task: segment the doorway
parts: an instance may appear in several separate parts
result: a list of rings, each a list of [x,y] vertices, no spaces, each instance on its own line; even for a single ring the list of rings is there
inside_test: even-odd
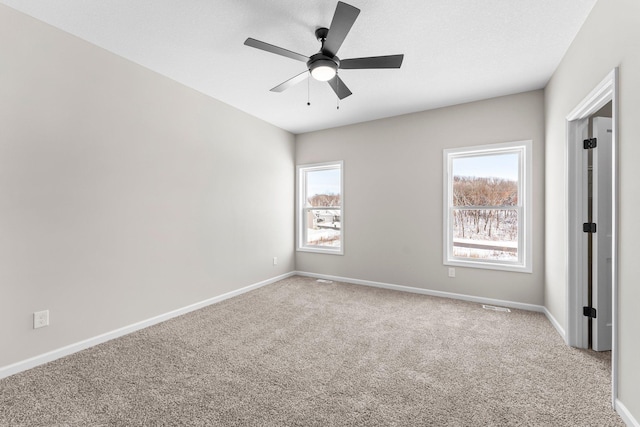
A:
[[[596,351],[610,351],[612,347],[612,285],[611,267],[612,241],[612,125],[612,102],[610,102],[598,112],[589,118],[589,138],[583,142],[585,151],[583,153],[588,159],[586,189],[587,193],[586,220],[587,227],[583,236],[587,241],[587,305],[583,310],[588,323],[588,347]]]
[[[567,117],[567,178],[566,185],[568,205],[567,214],[568,293],[567,298],[567,343],[573,347],[606,350],[611,349],[612,375],[612,403],[617,398],[616,329],[617,287],[617,145],[616,137],[617,121],[617,80],[618,70],[614,69]],[[588,207],[590,202],[594,205],[590,215]],[[610,118],[595,118],[609,114]],[[590,171],[592,180],[590,188]],[[610,113],[604,114],[610,108]]]

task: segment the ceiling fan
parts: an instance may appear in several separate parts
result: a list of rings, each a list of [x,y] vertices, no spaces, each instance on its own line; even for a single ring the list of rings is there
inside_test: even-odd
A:
[[[338,75],[338,69],[369,69],[400,68],[403,60],[404,54],[346,59],[341,60],[336,56],[338,51],[360,12],[358,8],[339,1],[337,5],[329,30],[323,26],[315,30],[315,36],[321,43],[320,51],[310,57],[248,37],[244,44],[249,46],[306,63],[308,69],[271,89],[274,92],[281,92],[311,76],[320,81],[327,81],[340,100],[353,94]]]

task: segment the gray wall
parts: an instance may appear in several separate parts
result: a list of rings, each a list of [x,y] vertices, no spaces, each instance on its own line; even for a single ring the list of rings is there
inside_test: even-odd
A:
[[[566,328],[565,177],[565,116],[614,66],[620,66],[620,100],[619,397],[636,419],[640,419],[640,342],[637,338],[640,265],[634,259],[640,248],[635,213],[639,210],[640,178],[635,159],[639,158],[640,110],[640,3],[636,0],[599,0],[544,92],[532,92],[297,136],[297,152],[293,136],[136,65],[0,5],[0,307],[0,367],[296,269],[311,272],[543,305]],[[534,140],[534,274],[457,268],[457,278],[449,279],[442,263],[442,149],[525,139]],[[293,164],[345,160],[345,256],[293,253]],[[51,327],[31,329],[33,310],[51,309]],[[271,257],[279,256],[279,266],[272,266]]]
[[[47,25],[0,5],[0,367],[294,270],[293,238],[294,136]],[[32,312],[50,309],[51,327],[32,330]],[[278,266],[272,266],[272,256],[279,256]]]
[[[640,265],[637,260],[640,249],[640,233],[637,223],[637,214],[640,209],[640,170],[637,165],[640,152],[639,136],[640,132],[640,22],[640,3],[636,0],[599,0],[595,6],[549,83],[545,91],[546,145],[546,241],[545,304],[557,320],[566,328],[567,289],[566,236],[565,212],[567,200],[564,187],[566,168],[566,117],[613,68],[619,66],[619,251],[619,311],[618,315],[619,335],[619,399],[633,415],[636,420],[640,420],[640,342],[638,335],[640,312],[636,307],[640,297]]]
[[[296,252],[296,266],[299,271],[395,284],[399,285],[542,305],[543,301],[543,259],[544,237],[543,208],[544,148],[543,91],[525,93],[306,134],[297,135],[296,160],[298,164],[344,160],[344,256]],[[533,141],[533,274],[456,267],[456,278],[447,277],[448,267],[443,265],[442,246],[443,225],[442,200],[443,182],[442,149],[532,139]]]

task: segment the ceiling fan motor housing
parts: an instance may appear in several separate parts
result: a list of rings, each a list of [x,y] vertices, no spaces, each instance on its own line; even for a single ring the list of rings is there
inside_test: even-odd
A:
[[[312,75],[317,79],[323,81],[329,80],[331,78],[336,75],[339,65],[339,60],[336,56],[332,57],[328,56],[321,52],[311,56],[308,62],[307,61],[307,66]],[[324,75],[329,76],[326,79],[322,77]],[[323,71],[326,73],[328,74],[324,74]]]
[[[324,44],[328,34],[329,30],[323,26],[315,30],[315,36],[322,44],[320,52],[310,57],[307,66],[313,77],[321,81],[325,81],[329,80],[335,76],[339,67],[339,59],[330,52],[324,50]]]

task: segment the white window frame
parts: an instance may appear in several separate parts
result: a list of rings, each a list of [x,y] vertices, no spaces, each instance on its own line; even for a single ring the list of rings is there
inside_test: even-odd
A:
[[[296,229],[297,251],[340,255],[344,255],[344,233],[345,229],[344,212],[344,165],[342,161],[297,165],[296,182],[296,192],[297,198],[296,202],[297,212],[297,227]],[[335,247],[311,245],[306,244],[307,240],[306,232],[307,234],[306,214],[311,208],[306,207],[306,173],[311,171],[328,170],[331,169],[339,169],[340,173],[340,207],[336,208],[327,208],[327,210],[340,210],[340,247]]]
[[[510,142],[450,149],[443,150],[443,265],[532,273],[532,140]],[[453,169],[453,160],[456,158],[500,154],[505,153],[519,153],[518,204],[516,208],[518,212],[518,261],[482,260],[476,260],[453,256]],[[482,209],[482,206],[472,207]]]

